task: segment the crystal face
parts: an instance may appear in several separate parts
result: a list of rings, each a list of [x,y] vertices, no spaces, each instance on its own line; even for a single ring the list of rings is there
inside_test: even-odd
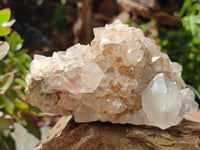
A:
[[[174,83],[163,73],[158,73],[152,80],[142,93],[142,102],[143,110],[146,115],[150,125],[158,126],[162,128],[166,128],[172,125],[177,125],[175,124],[179,123],[182,118],[179,114],[182,104],[182,96],[180,90],[180,88]]]
[[[156,126],[163,129],[176,125],[187,115],[196,111],[199,105],[194,101],[194,95],[192,91],[187,88],[181,76],[182,66],[175,62],[171,62],[167,54],[161,53],[159,48],[152,39],[145,37],[142,31],[133,27],[129,27],[118,20],[113,23],[102,28],[94,28],[94,38],[89,45],[85,45],[77,44],[66,50],[66,52],[54,52],[53,57],[48,57],[35,55],[31,65],[30,74],[25,77],[28,85],[26,91],[28,99],[32,104],[40,107],[42,111],[47,112],[64,115],[73,114],[76,122],[105,121],[109,121],[113,123],[129,123],[139,125],[143,124]]]

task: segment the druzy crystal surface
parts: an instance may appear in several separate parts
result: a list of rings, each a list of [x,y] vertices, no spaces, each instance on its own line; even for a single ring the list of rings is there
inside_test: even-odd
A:
[[[29,101],[34,105],[40,107],[42,111],[47,112],[66,115],[73,114],[76,122],[87,122],[99,120],[103,122],[108,121],[114,123],[127,123],[139,125],[143,124],[156,126],[163,129],[176,125],[187,115],[197,110],[198,105],[194,100],[194,95],[192,91],[186,87],[186,85],[181,77],[182,66],[175,62],[171,62],[167,54],[161,53],[159,48],[152,39],[145,37],[142,30],[123,24],[118,20],[113,23],[104,27],[94,29],[94,38],[89,45],[83,45],[77,44],[73,46],[65,51],[55,52],[52,57],[48,57],[35,55],[31,65],[30,73],[26,79],[28,85],[26,91]]]

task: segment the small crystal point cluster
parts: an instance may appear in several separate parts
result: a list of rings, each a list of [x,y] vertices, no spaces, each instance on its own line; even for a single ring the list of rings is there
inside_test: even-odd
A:
[[[52,57],[48,57],[35,55],[31,65],[30,73],[26,78],[28,85],[26,91],[29,101],[34,105],[40,107],[42,111],[47,112],[66,115],[73,114],[76,122],[105,121],[122,124],[127,123],[139,125],[143,124],[156,126],[163,129],[179,124],[182,119],[189,114],[197,110],[198,105],[194,100],[194,95],[192,91],[187,88],[181,76],[182,66],[175,62],[171,62],[167,54],[161,53],[159,48],[152,39],[145,37],[141,30],[121,23],[118,19],[113,23],[101,28],[94,28],[94,34],[95,36],[90,45],[83,45],[77,44],[66,50],[66,52],[55,52]]]

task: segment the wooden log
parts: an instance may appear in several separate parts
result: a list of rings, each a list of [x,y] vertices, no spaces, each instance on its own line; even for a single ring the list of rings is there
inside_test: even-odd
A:
[[[113,124],[106,122],[74,123],[73,118],[67,117],[62,117],[42,143],[41,143],[33,150],[200,150],[200,123],[195,122],[187,120],[183,120],[178,126],[172,127],[166,130],[162,130],[156,127],[146,126],[139,126],[128,124]]]
[[[83,5],[81,11],[81,19],[82,23],[80,33],[80,38],[79,36],[80,41],[78,41],[82,44],[89,44],[93,37],[92,32],[92,26],[91,22],[92,18],[92,0],[83,0],[82,5]]]
[[[158,1],[154,0],[119,0],[119,4],[122,6],[123,10],[130,13],[134,16],[136,15],[148,19],[155,19],[157,23],[164,25],[180,25],[182,24],[181,19],[176,16],[174,16],[174,13],[178,11],[182,3],[182,0],[177,2],[178,3],[172,3],[176,1],[172,1],[168,0],[163,2],[165,2],[169,5],[168,7],[160,5]]]

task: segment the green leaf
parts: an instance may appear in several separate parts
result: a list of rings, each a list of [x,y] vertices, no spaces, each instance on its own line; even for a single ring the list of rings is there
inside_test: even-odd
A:
[[[12,116],[6,115],[4,115],[3,112],[0,111],[0,131],[4,130],[8,130],[9,128],[9,130],[13,128],[13,121],[11,117]]]
[[[10,101],[11,100],[13,103],[17,97],[18,99],[18,95],[16,91],[17,90],[12,89],[14,88],[8,88],[10,89],[6,91],[6,95]]]
[[[29,71],[27,70],[26,69],[22,63],[21,63],[19,59],[18,61],[17,59],[16,64],[19,68],[21,72],[22,71],[24,74],[28,75],[26,74],[29,74]]]
[[[1,60],[7,55],[9,48],[9,46],[7,42],[3,42],[0,46],[0,60]]]
[[[3,27],[11,27],[16,21],[17,20],[13,19],[10,21],[6,22],[1,25]]]
[[[4,133],[8,130],[1,132],[0,133],[0,146],[2,149],[3,150],[16,150],[16,147],[15,142],[10,133]]]
[[[13,33],[8,37],[9,36],[5,37],[7,42],[8,42],[9,46],[10,46],[10,50],[13,52],[20,49],[22,46],[23,41],[24,41],[18,33],[14,31],[15,32],[11,32]]]
[[[9,72],[11,73],[8,73],[0,77],[0,94],[4,94],[6,91],[11,85],[13,81],[14,77],[14,73],[13,72]]]
[[[24,100],[25,98],[26,100],[26,94],[25,96],[24,90],[20,89],[22,90],[18,90],[16,91],[17,93],[19,98]]]
[[[19,58],[24,57],[23,55],[29,50],[25,49],[22,49],[24,50],[20,50],[16,52],[15,56]]]
[[[28,110],[29,110],[29,105],[25,102],[21,100],[17,99],[15,101],[15,106],[19,108],[21,110],[25,110],[23,111]]]
[[[0,36],[4,36],[8,35],[11,31],[11,29],[7,27],[4,27],[0,26]]]
[[[4,9],[0,11],[0,25],[1,25],[6,22],[8,22],[10,18],[11,12],[9,8],[5,9]]]
[[[0,95],[0,100],[4,106],[6,111],[9,115],[13,115],[15,105],[14,107],[14,104],[4,95]]]
[[[26,50],[20,50],[15,53],[15,57],[17,57],[20,61],[20,62],[24,64],[26,60],[25,52],[26,54],[27,50]]]
[[[24,54],[24,56],[26,59],[26,63],[25,64],[26,68],[28,68],[29,70],[30,66],[30,65],[32,61],[31,57],[27,54]]]
[[[39,113],[41,113],[41,111],[38,107],[32,106],[31,105],[31,109],[36,112]]]
[[[17,78],[15,79],[16,83],[17,83],[23,87],[24,88],[26,88],[27,85],[25,81],[19,78]]]
[[[28,70],[25,70],[27,69],[23,66],[25,65],[21,63],[20,60],[15,60],[15,66],[14,66],[16,73],[19,73],[18,75],[19,76],[19,74],[25,74],[25,72],[28,72]]]
[[[39,126],[38,127],[36,119],[29,114],[24,112],[23,114],[22,112],[22,116],[23,118],[26,122],[26,124],[24,126],[28,132],[32,134],[37,138],[40,140],[41,138],[41,132]]]
[[[31,121],[27,119],[26,118],[26,123],[27,123],[25,127],[29,133],[33,134],[34,136],[40,140],[41,140],[41,132],[39,127],[36,123]]]

